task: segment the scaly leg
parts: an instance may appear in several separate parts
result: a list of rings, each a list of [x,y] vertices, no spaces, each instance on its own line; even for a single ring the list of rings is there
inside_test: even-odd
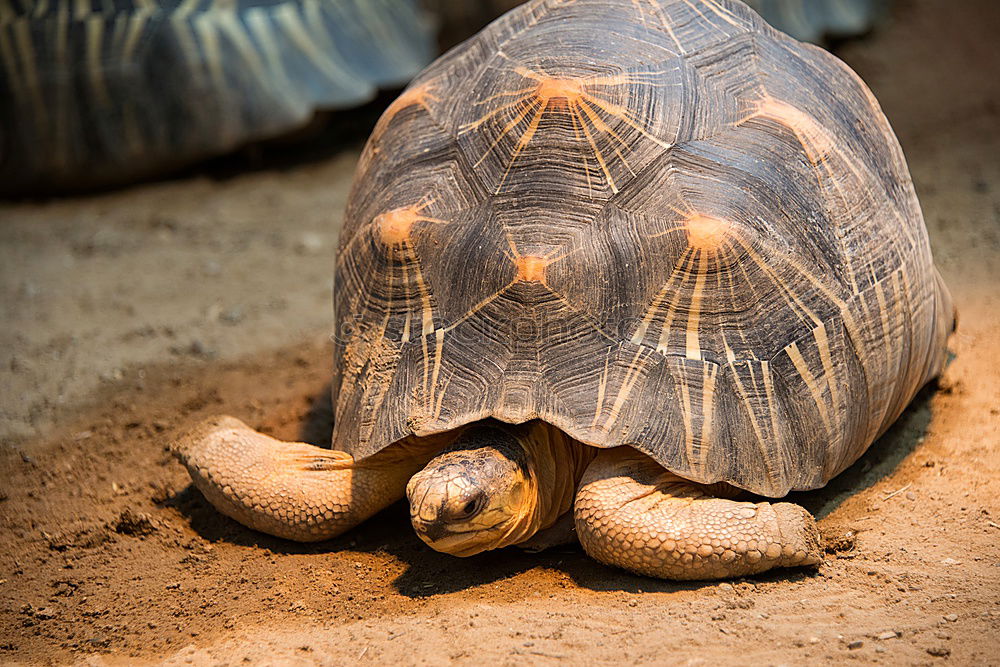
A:
[[[173,449],[187,468],[195,485],[219,511],[252,529],[287,539],[308,542],[324,540],[338,535],[368,518],[403,496],[407,481],[435,454],[434,441],[398,443],[368,459],[357,461],[349,454],[298,442],[283,442],[255,431],[239,420],[226,416],[206,420],[181,439]]]
[[[739,491],[725,484],[699,485],[668,472],[649,457],[627,446],[601,452],[585,472],[575,502],[575,517],[578,536],[587,553],[599,561],[644,575],[680,580],[728,578],[757,573],[778,567],[791,567],[816,564],[822,561],[819,535],[813,517],[802,507],[789,503],[753,503],[730,500]]]

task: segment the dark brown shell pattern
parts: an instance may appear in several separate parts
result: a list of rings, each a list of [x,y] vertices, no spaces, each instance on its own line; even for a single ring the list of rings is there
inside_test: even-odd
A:
[[[894,421],[919,388],[940,370],[952,316],[949,294],[933,268],[926,229],[901,150],[873,95],[855,74],[832,55],[779,34],[742,4],[727,0],[533,0],[432,64],[385,112],[363,152],[342,233],[335,278],[334,444],[359,456],[369,455],[410,434],[427,435],[490,417],[513,423],[540,418],[597,447],[634,446],[684,478],[703,483],[722,481],[771,497],[820,486],[851,463]]]

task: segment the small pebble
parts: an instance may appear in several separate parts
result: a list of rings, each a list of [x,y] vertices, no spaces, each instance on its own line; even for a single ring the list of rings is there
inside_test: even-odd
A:
[[[37,609],[34,613],[34,617],[43,620],[50,620],[56,617],[56,613],[52,609],[45,607]]]
[[[221,312],[218,317],[219,320],[227,324],[237,324],[245,318],[243,310],[238,307],[234,307]]]
[[[847,644],[848,649],[853,650],[859,649],[863,647],[863,640],[854,640]]]
[[[894,639],[899,635],[894,631],[885,631],[876,636],[878,640],[883,640]]]
[[[944,615],[944,619],[949,622],[956,622],[958,619],[958,615],[954,613]]]
[[[946,657],[950,655],[950,649],[943,647],[931,647],[926,649],[926,652],[931,655],[937,657]]]

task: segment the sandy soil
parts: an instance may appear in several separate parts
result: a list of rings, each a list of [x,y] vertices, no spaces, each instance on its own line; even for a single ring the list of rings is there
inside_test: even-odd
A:
[[[847,45],[839,52],[872,86],[901,137],[922,200],[936,256],[962,312],[954,359],[939,387],[925,390],[898,423],[857,464],[823,490],[795,497],[818,515],[830,552],[820,570],[785,572],[722,584],[677,584],[636,577],[601,567],[575,547],[532,556],[509,550],[462,561],[433,553],[411,533],[404,507],[392,507],[361,528],[326,544],[303,546],[255,534],[220,516],[189,486],[185,471],[165,451],[174,434],[205,415],[228,412],[276,435],[322,443],[329,438],[328,380],[332,250],[357,150],[237,173],[215,171],[89,198],[0,206],[2,428],[0,458],[0,663],[132,662],[297,664],[390,663],[555,663],[780,664],[855,661],[891,664],[1000,664],[1000,306],[1000,89],[994,45],[1000,10],[992,0],[965,0],[959,8],[934,0],[900,1],[892,25],[868,40]]]

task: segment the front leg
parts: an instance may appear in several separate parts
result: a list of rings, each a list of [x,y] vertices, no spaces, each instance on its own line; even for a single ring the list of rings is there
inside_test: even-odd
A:
[[[601,562],[645,575],[680,580],[729,578],[762,572],[773,568],[813,565],[822,561],[819,535],[813,518],[803,507],[789,503],[753,503],[730,500],[739,491],[725,484],[699,485],[670,473],[646,455],[626,446],[601,452],[586,471],[574,504],[577,535],[588,554]]]
[[[399,443],[366,460],[358,461],[345,452],[330,450],[299,442],[283,442],[255,431],[238,419],[226,416],[207,420],[182,437],[173,449],[187,468],[194,484],[217,510],[250,528],[279,537],[304,542],[319,541],[334,537],[353,527],[402,497],[408,480],[434,453],[430,443],[411,444]]]

